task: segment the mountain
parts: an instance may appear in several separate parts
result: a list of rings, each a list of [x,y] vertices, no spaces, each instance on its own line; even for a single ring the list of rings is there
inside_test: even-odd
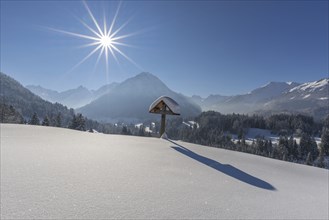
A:
[[[53,91],[55,90],[46,89],[40,86],[28,85],[26,86],[30,91],[44,99],[53,103],[57,102],[67,106],[71,108],[78,108],[90,103],[90,102],[111,91],[117,84],[118,83],[113,83],[111,84],[102,86],[102,87],[96,90],[89,90],[83,86],[79,86],[78,88],[68,90],[61,92]]]
[[[0,124],[1,136],[1,205],[0,219],[247,219],[328,219],[328,170],[229,150],[208,147],[179,141],[173,142],[169,140],[121,135],[106,135],[52,127],[6,124]]]
[[[214,105],[214,104],[223,102],[229,98],[229,96],[215,95],[210,95],[206,98],[205,99],[200,96],[196,95],[193,95],[191,98],[193,101],[203,108],[203,110],[209,110],[206,108],[210,108],[210,106]]]
[[[236,97],[237,100],[232,99],[231,101],[238,101],[242,100],[246,102],[251,102],[255,103],[267,101],[275,98],[278,97],[289,90],[299,85],[298,83],[292,82],[271,82],[263,86],[252,91],[248,94]]]
[[[179,102],[184,110],[183,116],[195,115],[200,112],[200,106],[203,111],[213,110],[226,114],[236,113],[245,114],[256,114],[269,115],[275,113],[300,113],[312,116],[316,119],[322,119],[329,114],[329,95],[328,78],[313,82],[309,82],[301,84],[294,82],[271,82],[246,94],[232,96],[214,95],[210,95],[206,99],[196,95],[191,97],[187,97],[181,94],[178,94],[168,88],[160,79],[149,73],[142,73],[121,83],[115,83],[103,86],[97,90],[89,90],[81,86],[75,89],[65,91],[60,93],[52,90],[45,89],[39,86],[26,86],[36,94],[45,99],[52,102],[58,102],[71,107],[76,108],[85,113],[92,118],[104,120],[131,119],[156,117],[148,114],[147,108],[154,99],[161,95],[167,95]],[[133,105],[135,110],[131,111]]]
[[[165,95],[171,97],[180,104],[182,116],[194,116],[202,112],[201,111],[200,107],[194,103],[191,99],[181,94],[179,94],[171,90],[157,77],[149,73],[144,72],[134,77],[130,78],[119,84],[108,93],[102,96],[84,107],[77,109],[77,111],[82,113],[90,118],[104,121],[119,120],[117,119],[128,120],[138,120],[152,118],[154,118],[158,116],[148,113],[148,108],[153,101],[160,96]]]
[[[116,87],[119,83],[113,82],[113,83],[105,85],[96,90],[91,90],[92,93],[94,97],[93,99],[96,99],[107,93],[108,93]]]
[[[324,117],[329,114],[329,79],[327,78],[318,81],[305,83],[297,86],[284,93],[279,97],[264,104],[264,111],[279,112],[291,112],[302,113],[306,114],[311,115],[316,119],[320,119]]]
[[[82,86],[77,87],[79,88],[69,90],[59,93],[58,99],[58,103],[59,102],[70,107],[75,108],[82,106],[89,103],[93,100],[93,94],[86,88]]]
[[[328,87],[329,89],[329,79],[325,78],[318,81],[305,83],[295,87],[290,90],[286,94],[287,97],[288,95],[290,99],[310,99],[327,100],[328,98],[329,92]]]
[[[318,81],[301,84],[293,82],[271,82],[244,95],[229,96],[211,95],[203,100],[201,97],[193,96],[192,99],[201,106],[202,110],[214,110],[225,114],[229,113],[233,113],[251,114],[255,113],[260,114],[285,113],[301,113],[311,115],[317,118],[323,118],[329,113],[328,106],[329,89],[328,84],[328,79],[323,79]]]
[[[62,120],[63,125],[67,125],[72,116],[73,111],[62,105],[58,103],[54,104],[50,102],[46,101],[39,97],[23,86],[18,82],[12,78],[5,74],[0,72],[1,91],[0,94],[0,106],[11,106],[21,115],[26,119],[32,118],[31,117],[35,111],[40,119],[42,119],[47,115],[50,119],[54,118],[59,114],[61,114]]]
[[[27,85],[26,88],[30,90],[33,93],[39,96],[43,99],[54,103],[59,101],[57,99],[57,98],[59,94],[57,91],[52,90],[41,87],[42,86]]]
[[[215,110],[224,113],[233,113],[231,112],[240,113],[249,113],[254,111],[262,107],[263,103],[276,98],[298,85],[298,83],[272,82],[271,82],[267,84],[250,92],[250,93],[242,95],[231,96],[211,95],[202,101],[201,105],[203,110]]]

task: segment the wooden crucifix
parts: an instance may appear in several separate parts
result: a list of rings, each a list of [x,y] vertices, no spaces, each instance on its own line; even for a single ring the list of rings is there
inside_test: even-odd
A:
[[[169,115],[180,115],[180,108],[176,101],[175,101],[171,98],[166,96],[162,96],[158,98],[150,105],[149,110],[150,113],[161,114],[161,122],[160,137],[165,133],[165,129],[166,117],[167,113]]]

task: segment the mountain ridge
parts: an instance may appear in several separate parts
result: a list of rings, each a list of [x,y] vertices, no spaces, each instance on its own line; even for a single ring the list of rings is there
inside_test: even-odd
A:
[[[99,88],[96,90],[90,90],[87,88],[81,85],[76,88],[70,89],[60,92],[53,90],[45,88],[39,85],[38,86],[32,85],[30,85],[24,86],[28,89],[35,94],[48,101],[54,103],[58,102],[71,108],[78,108],[90,103],[91,102],[96,99],[112,90],[119,83],[112,83],[110,84],[104,85]]]
[[[140,97],[148,97],[149,100],[158,98],[152,94],[173,96],[176,97],[178,102],[182,100],[191,104],[199,106],[202,111],[214,110],[226,114],[232,113],[251,114],[257,113],[266,115],[276,113],[300,113],[310,115],[320,119],[325,117],[329,112],[327,106],[329,105],[328,100],[329,95],[328,78],[324,78],[313,82],[300,83],[294,82],[282,82],[272,81],[249,92],[249,93],[230,96],[226,96],[217,94],[212,94],[205,98],[197,95],[190,97],[175,92],[171,90],[156,76],[147,72],[143,72],[133,77],[129,78],[122,82],[105,85],[96,90],[90,90],[81,86],[76,89],[68,90],[74,92],[80,91],[80,95],[76,95],[68,93],[70,97],[66,99],[62,96],[62,102],[57,100],[56,101],[70,106],[70,100],[75,102],[75,108],[83,111],[98,99],[105,96],[111,99],[109,94],[111,94],[119,99],[122,99],[129,94],[137,99]],[[38,95],[46,99],[50,97],[39,91]],[[130,94],[133,87],[136,94]],[[115,101],[113,100],[108,103],[112,103],[112,108]],[[50,90],[49,93],[53,93],[57,91]],[[121,105],[128,107],[125,103],[121,103]],[[115,117],[120,117],[118,112]],[[143,107],[146,113],[147,109]],[[99,114],[102,111],[97,110]],[[121,118],[127,118],[127,115]],[[82,97],[83,101],[79,101]],[[143,113],[145,119],[146,114]],[[102,114],[106,115],[104,111]],[[91,114],[97,114],[89,112]]]
[[[52,103],[46,100],[43,100],[40,96],[36,95],[22,85],[16,80],[5,74],[0,71],[1,92],[0,90],[0,105],[13,106],[16,111],[20,114],[26,119],[29,119],[35,112],[41,119],[47,116],[52,121],[55,117],[60,115],[61,119],[63,125],[68,125],[71,118],[74,113],[73,109],[69,109],[61,104],[57,103]]]
[[[211,95],[206,98],[202,98],[197,96],[192,96],[193,100],[200,105],[203,111],[212,110],[218,111],[225,114],[231,113],[252,114],[256,113],[266,115],[276,113],[301,113],[313,116],[317,119],[323,118],[329,114],[328,104],[329,91],[328,78],[324,78],[313,82],[300,83],[292,82],[270,82],[265,85],[255,89],[246,94],[231,96]]]
[[[168,88],[159,78],[149,73],[144,72],[126,80],[118,85],[110,92],[104,95],[81,108],[76,110],[91,118],[104,121],[113,120],[140,120],[157,117],[155,115],[148,113],[148,108],[155,99],[163,95],[171,97],[179,103],[181,110],[183,116],[194,116],[201,113],[201,108],[194,103],[186,96],[177,93]]]

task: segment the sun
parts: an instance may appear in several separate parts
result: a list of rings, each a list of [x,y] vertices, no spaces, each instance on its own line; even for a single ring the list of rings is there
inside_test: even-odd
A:
[[[112,47],[113,47],[112,40],[110,37],[106,36],[102,36],[99,40],[99,44],[102,45],[103,48]]]
[[[92,12],[85,1],[83,1],[86,11],[88,12],[89,16],[93,23],[94,27],[89,26],[87,23],[78,18],[80,22],[90,33],[90,35],[76,33],[58,29],[50,28],[51,30],[79,38],[86,39],[90,40],[91,42],[82,46],[87,47],[93,47],[93,50],[71,69],[71,71],[79,66],[83,63],[89,58],[97,52],[98,52],[98,56],[96,61],[95,66],[97,66],[101,57],[104,56],[106,63],[106,71],[108,76],[109,62],[109,56],[110,54],[119,65],[117,53],[133,64],[139,69],[143,70],[139,65],[123,52],[118,46],[133,47],[128,44],[123,42],[123,39],[130,37],[134,35],[138,34],[138,32],[120,35],[120,31],[129,23],[130,19],[128,20],[119,27],[115,29],[116,22],[119,12],[121,6],[121,2],[119,2],[117,9],[113,18],[110,22],[107,22],[104,14],[103,25],[102,29],[100,23],[96,20]]]

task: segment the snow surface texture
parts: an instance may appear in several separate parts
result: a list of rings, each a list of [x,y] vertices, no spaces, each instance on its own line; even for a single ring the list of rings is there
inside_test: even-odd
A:
[[[35,126],[1,124],[1,219],[8,219],[108,219],[112,218],[193,219],[313,219],[328,219],[328,170],[285,162],[242,153],[180,142],[175,143],[163,139],[101,134],[97,133],[82,132],[66,129]]]

